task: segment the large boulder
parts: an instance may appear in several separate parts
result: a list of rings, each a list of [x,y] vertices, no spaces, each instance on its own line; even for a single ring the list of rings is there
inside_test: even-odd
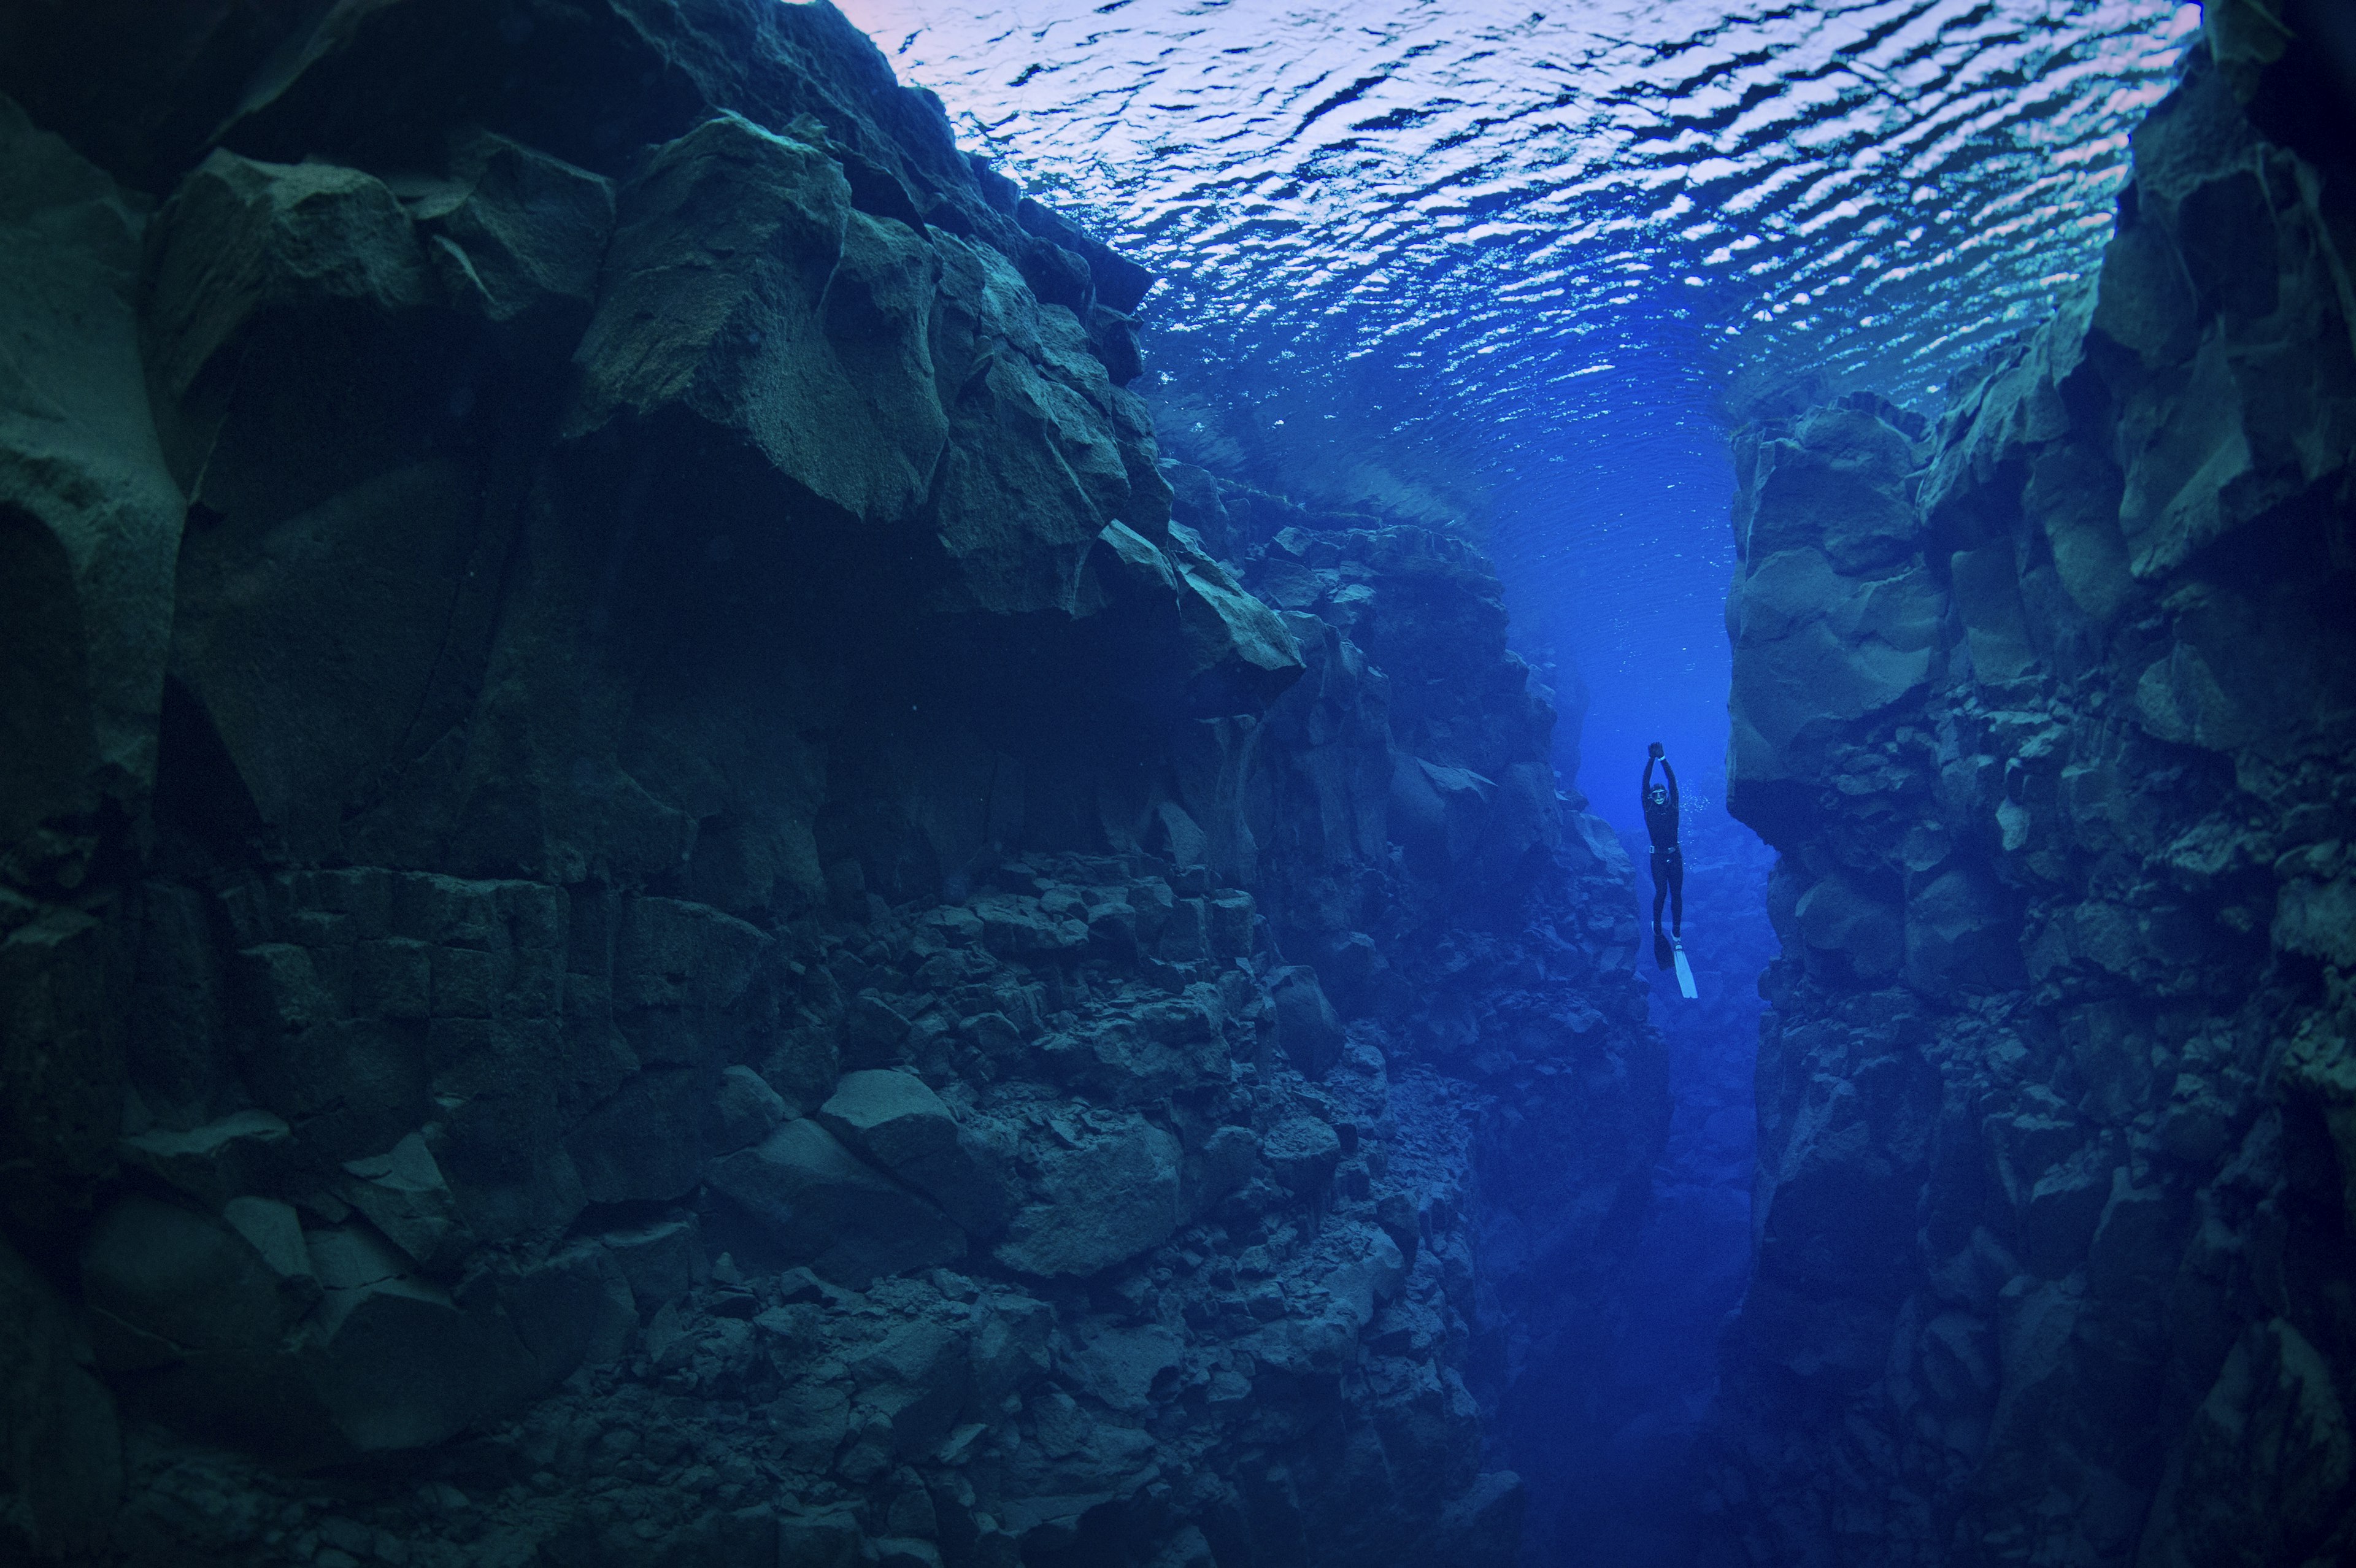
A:
[[[462,1308],[446,1292],[410,1272],[407,1262],[358,1226],[318,1232],[307,1239],[324,1298],[294,1345],[294,1358],[305,1383],[352,1454],[430,1448],[476,1422],[511,1411],[539,1386],[538,1367],[503,1313],[486,1305]],[[314,1463],[334,1459],[331,1450],[302,1456]]]
[[[425,240],[428,260],[451,304],[501,326],[514,326],[552,344],[580,334],[594,304],[601,265],[615,221],[616,201],[611,181],[514,141],[485,133],[464,143],[451,179],[401,192]]]
[[[0,97],[0,305],[9,353],[0,370],[0,850],[16,857],[19,840],[48,819],[93,815],[103,798],[136,805],[152,785],[183,506],[148,413],[138,317],[143,220],[140,209],[59,139],[34,128],[13,101]]]
[[[858,1384],[858,1406],[863,1416],[881,1416],[890,1430],[890,1447],[899,1456],[914,1457],[937,1447],[966,1404],[973,1387],[973,1366],[966,1337],[942,1323],[919,1318],[894,1328],[877,1347],[852,1363],[851,1370]]]
[[[875,1277],[949,1263],[963,1254],[965,1243],[960,1229],[937,1208],[858,1159],[816,1120],[802,1117],[782,1125],[759,1145],[713,1162],[710,1183],[766,1225],[786,1254],[827,1276],[862,1288]]]
[[[1036,1199],[1014,1214],[1007,1238],[992,1253],[1000,1263],[1019,1272],[1044,1275],[1087,1275],[1100,1272],[1168,1239],[1183,1219],[1180,1187],[1182,1151],[1176,1137],[1140,1117],[1127,1116],[1076,1136],[1071,1145],[1042,1151]]]
[[[605,259],[597,310],[578,351],[582,385],[569,427],[577,435],[675,409],[747,442],[792,485],[854,518],[884,524],[908,519],[923,500],[948,433],[935,381],[927,325],[940,264],[928,245],[904,224],[855,213],[844,169],[823,147],[723,112],[657,151],[620,194],[617,227]]]
[[[1876,410],[1842,405],[1811,411],[1791,431],[1762,441],[1756,452],[1753,484],[1746,498],[1749,513],[1742,543],[1745,559],[1758,561],[1798,544],[1822,548],[1837,571],[1856,575],[1895,566],[1914,553],[1922,524],[1904,487],[1917,456],[1907,434],[1884,421]]]
[[[1190,700],[1198,712],[1258,711],[1290,686],[1306,667],[1296,640],[1274,610],[1242,589],[1190,529],[1173,524],[1169,529],[1169,560],[1174,574]]]
[[[2356,405],[2356,354],[2351,354],[2344,279],[2328,197],[2281,195],[2312,177],[2284,149],[2268,145],[2234,101],[2227,70],[2199,69],[2156,108],[2134,134],[2136,204],[2123,229],[2148,257],[2140,270],[2155,273],[2175,263],[2161,329],[2129,335],[2146,357],[2164,362],[2125,400],[2117,445],[2125,480],[2118,520],[2136,576],[2155,581],[2195,560],[2206,549],[2346,469],[2346,422]],[[2119,282],[2106,262],[2104,284]]]
[[[931,1199],[969,1232],[986,1236],[1003,1225],[1009,1208],[1008,1196],[987,1147],[958,1124],[945,1104],[916,1074],[874,1069],[847,1074],[815,1115],[845,1144]]]
[[[1496,784],[1466,767],[1440,765],[1398,752],[1394,754],[1388,797],[1388,833],[1405,850],[1408,866],[1421,875],[1443,880],[1463,868],[1472,857],[1488,821]]]
[[[463,1309],[363,1226],[304,1232],[287,1206],[241,1198],[222,1220],[136,1195],[121,1200],[102,1218],[82,1251],[82,1279],[102,1364],[120,1372],[145,1371],[147,1398],[165,1418],[199,1436],[247,1445],[303,1464],[333,1463],[362,1453],[431,1447],[477,1419],[509,1409],[536,1387],[535,1365],[501,1311]]]
[[[605,1364],[618,1359],[638,1320],[632,1282],[609,1246],[593,1242],[573,1244],[523,1268],[500,1284],[499,1303],[532,1361],[537,1383],[551,1388],[581,1366]]]
[[[2019,984],[2025,978],[2019,919],[2000,890],[1985,875],[1956,868],[1910,891],[1904,912],[1904,968],[1910,984],[1934,996],[1957,987],[1993,988]]]
[[[117,1154],[125,1165],[161,1180],[209,1209],[219,1209],[235,1194],[273,1188],[288,1168],[294,1143],[286,1122],[267,1111],[246,1110],[187,1131],[159,1128],[124,1138],[117,1145]]]
[[[1845,577],[1818,549],[1802,545],[1750,563],[1729,600],[1729,621],[1736,648],[1730,698],[1730,788],[1737,815],[1741,815],[1741,790],[1810,776],[1816,750],[1853,723],[1922,690],[1929,681],[1948,599],[1919,565],[1876,578]]]
[[[291,1124],[299,1141],[314,1155],[337,1163],[378,1155],[433,1117],[433,1076],[423,1021],[354,1015],[338,980],[337,955],[291,943],[257,944],[238,953],[237,973],[252,1037],[249,1071],[263,1103]]]
[[[1166,549],[1119,520],[1104,526],[1087,560],[1094,583],[1124,624],[1124,635],[1156,652],[1180,687],[1180,699],[1197,713],[1258,712],[1292,686],[1306,667],[1299,644],[1277,613],[1242,589],[1190,530],[1173,525],[1166,532]]]
[[[1799,931],[1812,957],[1832,962],[1834,974],[1872,982],[1897,972],[1906,956],[1907,932],[1899,910],[1868,893],[1844,876],[1835,875],[1817,882],[1800,896],[1794,910]],[[1924,948],[1926,965],[1933,950]]]
[[[386,785],[459,719],[463,674],[483,658],[496,571],[486,558],[483,480],[452,424],[485,395],[467,324],[438,308],[441,292],[410,218],[390,187],[366,173],[326,164],[265,164],[219,151],[187,178],[155,219],[147,329],[155,404],[167,454],[197,508],[182,566],[171,673],[188,699],[187,754],[219,771],[200,786],[216,831],[273,833],[298,854],[343,858],[369,823],[353,805],[385,805]]]
[[[1343,1152],[1339,1136],[1327,1122],[1313,1116],[1289,1117],[1268,1131],[1259,1151],[1279,1182],[1300,1197],[1313,1197],[1323,1192],[1333,1178]]]
[[[947,236],[937,240],[943,272],[935,356],[943,388],[956,389],[948,406],[952,435],[937,479],[932,521],[952,574],[937,597],[940,608],[1003,613],[1080,607],[1078,574],[1106,526],[1118,518],[1157,530],[1167,515],[1167,488],[1152,470],[1150,419],[1121,417],[1137,407],[1132,395],[1112,386],[1072,312],[1041,302],[1013,266],[995,250]]]
[[[1182,1365],[1186,1349],[1184,1337],[1169,1328],[1154,1324],[1124,1328],[1106,1324],[1082,1338],[1059,1359],[1059,1371],[1076,1387],[1115,1412],[1141,1413],[1153,1409],[1156,1384]]]
[[[350,1180],[341,1186],[339,1194],[422,1268],[446,1275],[477,1241],[459,1222],[451,1189],[422,1133],[410,1133],[383,1154],[344,1164]]]
[[[2143,1532],[2140,1562],[2160,1568],[2260,1568],[2263,1563],[2317,1561],[2327,1539],[2344,1540],[2345,1499],[2356,1479],[2356,1439],[2329,1359],[2289,1321],[2276,1316],[2245,1328],[2190,1421],[2179,1459],[2160,1488]]]
[[[106,1532],[123,1489],[123,1469],[120,1427],[112,1396],[89,1368],[91,1351],[64,1297],[4,1243],[0,1243],[0,1317],[10,1328],[0,1339],[0,1477],[24,1507],[36,1546],[53,1552],[95,1542]]]
[[[1345,1029],[1320,983],[1315,970],[1307,965],[1290,965],[1276,972],[1269,982],[1269,996],[1275,1011],[1279,1042],[1294,1067],[1312,1080],[1323,1079],[1340,1060],[1345,1041]]]
[[[180,417],[174,423],[176,462],[202,466],[224,409],[215,398],[189,407],[207,381],[235,379],[236,369],[222,357],[243,346],[273,310],[316,311],[338,304],[389,314],[419,308],[433,297],[433,283],[408,216],[389,187],[369,175],[327,163],[272,165],[219,150],[188,176],[161,217],[148,320],[154,368],[164,409]]]

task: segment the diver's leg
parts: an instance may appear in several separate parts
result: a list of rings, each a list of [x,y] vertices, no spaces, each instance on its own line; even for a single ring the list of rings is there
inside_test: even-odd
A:
[[[1653,914],[1654,949],[1656,964],[1665,971],[1670,968],[1675,959],[1671,940],[1662,930],[1661,917],[1664,905],[1668,898],[1671,885],[1667,859],[1659,849],[1652,851],[1650,863],[1655,890]]]
[[[1672,920],[1672,935],[1681,935],[1684,870],[1681,849],[1671,851],[1668,858],[1668,886]],[[1657,898],[1656,894],[1655,925],[1658,922]]]

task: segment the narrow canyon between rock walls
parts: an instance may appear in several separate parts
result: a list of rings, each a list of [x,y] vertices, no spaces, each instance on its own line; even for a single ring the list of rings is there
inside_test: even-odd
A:
[[[1728,401],[1727,676],[1645,688],[1680,770],[1687,997],[1657,947],[1626,691],[1596,730],[1539,555],[1378,461],[1288,464],[1222,427],[1148,264],[1011,179],[833,6],[744,0],[23,1],[0,6],[0,1563],[415,1568],[2319,1568],[2356,1560],[2356,208],[2351,31],[2328,4],[2215,0],[2139,123],[2099,265],[1919,407],[1820,378]]]

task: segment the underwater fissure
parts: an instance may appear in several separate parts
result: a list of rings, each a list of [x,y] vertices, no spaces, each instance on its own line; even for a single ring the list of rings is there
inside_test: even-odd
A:
[[[2351,1067],[2356,724],[2356,318],[2348,27],[2331,5],[1733,8],[1263,16],[1223,6],[937,15],[911,0],[433,0],[145,7],[27,0],[0,20],[0,1558],[87,1564],[640,1568],[1286,1568],[1375,1563],[2320,1568],[2356,1556],[2356,1070]]]

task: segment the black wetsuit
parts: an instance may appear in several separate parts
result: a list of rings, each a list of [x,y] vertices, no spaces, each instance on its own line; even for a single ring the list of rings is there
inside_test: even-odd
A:
[[[1651,869],[1655,889],[1652,920],[1657,935],[1665,901],[1670,907],[1672,933],[1681,935],[1683,865],[1678,840],[1679,792],[1674,771],[1665,757],[1647,759],[1639,797],[1652,842]],[[1656,761],[1665,775],[1667,800],[1655,805],[1653,798],[1652,773]]]

